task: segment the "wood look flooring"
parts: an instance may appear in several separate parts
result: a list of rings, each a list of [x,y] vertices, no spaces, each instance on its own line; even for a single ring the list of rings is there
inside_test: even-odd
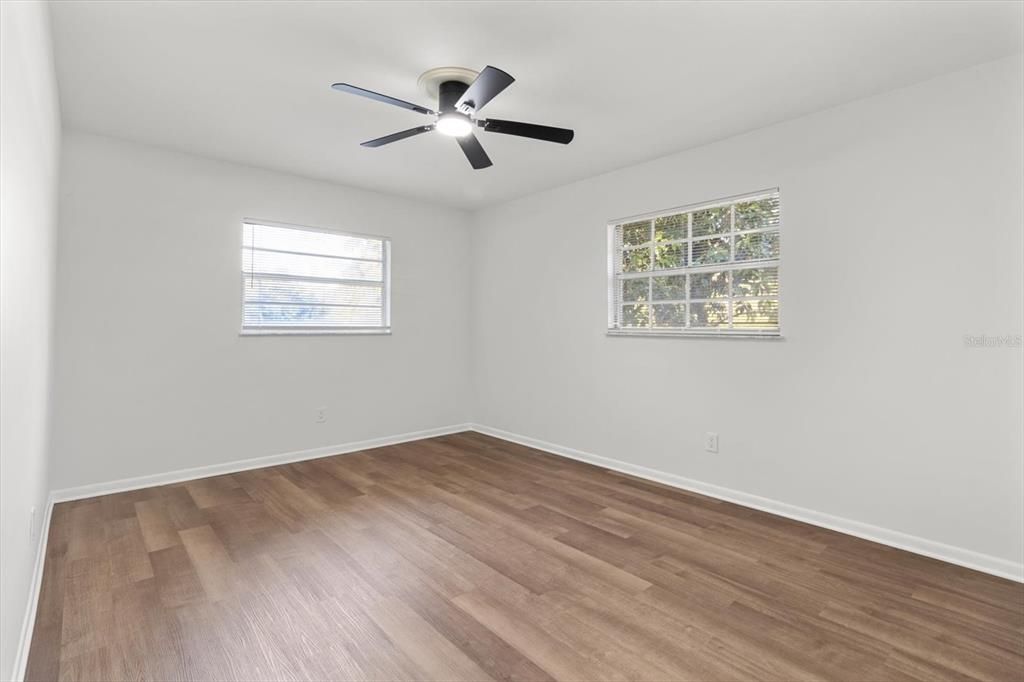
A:
[[[464,433],[356,453],[59,504],[54,509],[28,671],[29,680],[820,680],[1024,680],[1024,585],[720,501],[651,483],[478,434]]]

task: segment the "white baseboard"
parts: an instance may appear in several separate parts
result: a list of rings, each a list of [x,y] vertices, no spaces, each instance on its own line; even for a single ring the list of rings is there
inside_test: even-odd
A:
[[[56,503],[203,478],[353,452],[455,433],[472,429],[470,424],[459,424],[384,437],[285,453],[184,469],[149,475],[55,490],[51,494],[52,500]]]
[[[852,520],[731,489],[593,454],[479,424],[471,424],[469,428],[480,433],[623,473],[796,520],[979,571],[1019,582],[1024,582],[1024,564],[857,521]]]
[[[52,493],[47,500],[41,523],[35,561],[31,578],[29,598],[21,630],[21,635],[15,658],[12,674],[9,679],[19,681],[24,680],[35,621],[44,568],[47,543],[54,501]]]

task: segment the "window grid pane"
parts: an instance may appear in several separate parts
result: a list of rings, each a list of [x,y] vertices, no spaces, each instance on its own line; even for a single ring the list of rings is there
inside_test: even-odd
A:
[[[321,333],[335,331],[389,331],[389,293],[388,278],[389,242],[386,238],[347,234],[304,227],[244,222],[242,233],[242,332]]]
[[[780,232],[779,192],[774,191],[723,202],[707,204],[691,209],[678,209],[655,217],[622,222],[611,227],[611,265],[610,328],[649,331],[663,330],[726,333],[778,333]],[[624,234],[632,241],[624,243]]]

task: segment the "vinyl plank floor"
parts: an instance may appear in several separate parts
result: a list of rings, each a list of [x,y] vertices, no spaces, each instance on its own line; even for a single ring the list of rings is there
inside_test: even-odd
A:
[[[58,504],[52,516],[42,587],[27,672],[28,680],[560,680],[1024,680],[1024,585],[469,432],[339,456]]]

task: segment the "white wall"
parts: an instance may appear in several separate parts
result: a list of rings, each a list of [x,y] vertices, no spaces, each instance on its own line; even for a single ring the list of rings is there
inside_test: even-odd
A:
[[[1022,562],[1022,365],[1020,348],[965,348],[964,334],[1022,334],[1022,70],[1018,56],[480,211],[474,236],[474,331],[476,423],[1016,562]],[[606,337],[606,222],[610,219],[777,186],[782,189],[783,341]],[[703,432],[720,432],[720,455],[702,451]]]
[[[469,421],[1020,564],[1022,557],[1022,357],[1020,348],[966,348],[964,334],[1021,334],[1022,72],[1018,56],[484,210],[477,215],[80,133],[69,134],[64,145],[58,270],[56,401],[52,487],[59,489],[399,434]],[[607,219],[775,186],[781,187],[783,207],[783,341],[606,337],[605,226]],[[239,223],[246,216],[390,235],[394,250],[393,337],[238,337]],[[703,453],[702,434],[720,432],[721,454]],[[314,424],[313,409],[329,406],[328,424]]]
[[[63,147],[57,322],[56,402],[53,487],[58,489],[399,434],[465,422],[468,411],[468,286],[470,251],[467,213],[411,201],[80,133],[70,133]],[[392,240],[392,336],[240,337],[240,235],[243,216],[390,236]],[[314,424],[314,409],[328,407],[327,423]]]
[[[0,676],[13,675],[48,489],[47,472],[53,287],[60,122],[47,7],[41,3],[1,2],[0,7],[0,223],[0,556]],[[30,533],[30,509],[35,506],[36,516]]]

